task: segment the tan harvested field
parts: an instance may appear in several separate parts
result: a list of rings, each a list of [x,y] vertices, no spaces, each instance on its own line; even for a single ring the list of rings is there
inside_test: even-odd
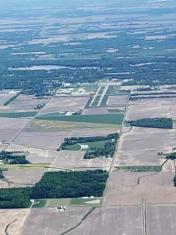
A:
[[[43,114],[55,112],[65,112],[69,111],[72,112],[76,112],[84,108],[89,99],[89,96],[76,97],[72,96],[60,96],[56,97],[53,97],[42,110],[40,113],[41,114]]]
[[[108,114],[109,113],[107,108],[105,107],[94,107],[96,108],[83,109],[85,110],[81,113],[84,115],[95,115],[98,114],[96,115],[104,114]]]
[[[59,151],[58,154],[54,160],[52,161],[50,166],[52,167],[76,170],[96,168],[109,170],[112,161],[111,157],[110,159],[99,159],[101,158],[93,159],[84,159],[84,152],[82,151],[69,151],[65,150],[63,151]]]
[[[147,230],[148,234],[153,235],[167,235],[165,234],[171,235],[175,235],[176,231],[176,205],[171,205],[167,204],[169,205],[147,205],[146,208],[146,214]]]
[[[22,229],[25,221],[30,212],[30,210],[28,209],[8,209],[4,210],[0,210],[0,234],[3,235],[11,234],[16,235],[22,235]],[[5,229],[7,228],[7,230],[5,233]],[[9,223],[9,227],[8,225]]]
[[[0,110],[2,105],[3,106],[5,102],[6,102],[16,94],[11,93],[7,94],[9,93],[5,94],[7,93],[0,93]],[[3,108],[3,107],[2,106],[2,108]]]
[[[55,235],[62,234],[62,233],[78,224],[81,220],[87,213],[90,209],[88,208],[82,208],[78,207],[80,208],[69,208],[64,212],[59,212],[54,208],[52,208],[32,209],[30,214],[25,222],[23,230],[21,235],[34,235],[32,234],[39,235],[45,235],[43,234],[50,235]]]
[[[22,168],[11,168],[4,172],[4,176],[5,178],[9,183],[9,187],[18,187],[31,186],[38,182],[41,178],[45,171],[45,169],[43,168],[36,167],[27,168],[29,167],[24,167]]]
[[[82,223],[82,224],[75,229],[70,232],[66,233],[69,235],[129,235],[141,235],[143,231],[142,228],[142,224],[141,207],[139,206],[126,206],[122,207],[116,207],[96,208]]]
[[[8,105],[6,106],[4,106],[3,110],[8,111],[33,111],[35,106],[38,104],[42,104],[47,102],[47,99],[43,98],[44,99],[38,99],[34,96],[30,95],[24,95],[22,94],[19,96]]]
[[[49,150],[40,149],[36,148],[21,146],[23,145],[10,144],[6,150],[9,151],[22,151],[26,153],[27,153],[27,160],[34,164],[41,163],[49,163],[53,161],[57,155],[58,153],[57,151]]]
[[[126,120],[134,120],[142,118],[143,118],[164,117],[176,119],[176,98],[157,98],[153,99],[143,99],[135,101],[131,101],[129,104],[127,111]]]
[[[167,153],[172,151],[172,150],[176,145],[176,138],[175,140],[176,130],[174,129],[170,130],[166,129],[144,128],[137,127],[133,127],[128,131],[124,132],[120,140],[119,145],[118,153],[116,153],[115,160],[115,166],[120,165],[138,166],[147,165],[161,165],[165,159],[165,157],[161,155],[158,155],[159,152]]]
[[[126,105],[128,101],[128,96],[126,95],[120,95],[122,96],[118,95],[120,96],[109,96],[108,100],[106,105],[112,107],[122,107],[126,106]]]
[[[27,132],[23,131],[15,140],[15,144],[20,145],[24,145],[25,147],[29,147],[41,149],[52,150],[56,150],[60,145],[63,141],[66,136],[67,138],[68,132],[61,131],[59,132]]]
[[[0,142],[4,141],[8,141],[6,142],[13,140],[22,130],[29,122],[31,120],[27,119],[23,119],[9,118],[0,118]]]
[[[174,173],[170,172],[163,172],[156,174],[148,172],[142,173],[135,173],[113,172],[110,177],[108,183],[105,193],[105,197],[103,203],[104,206],[123,205],[136,205],[144,203],[159,204],[176,204],[176,196],[175,198],[176,189],[173,185],[173,181]]]

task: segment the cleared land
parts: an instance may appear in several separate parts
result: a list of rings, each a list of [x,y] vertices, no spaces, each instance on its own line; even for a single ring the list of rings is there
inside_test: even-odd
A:
[[[140,206],[130,206],[128,207],[115,207],[97,208],[82,222],[80,226],[70,232],[66,233],[69,235],[83,235],[81,234],[88,235],[108,235],[106,234],[115,235],[130,234],[137,235],[141,235],[142,233],[142,225],[141,210]]]
[[[103,114],[108,114],[109,113],[107,108],[105,107],[96,107],[94,108],[84,109],[84,112],[83,110],[82,115],[88,115]]]
[[[33,185],[40,180],[42,176],[46,169],[37,167],[32,168],[24,167],[22,168],[14,169],[16,168],[11,168],[4,172],[4,176],[7,181],[9,185],[7,186],[12,187],[16,187],[31,186]]]
[[[128,166],[157,165],[161,165],[165,159],[166,158],[162,155],[157,154],[160,152],[167,153],[172,151],[172,150],[176,145],[176,141],[175,137],[176,131],[174,130],[147,128],[133,127],[135,128],[128,128],[124,129],[124,132],[120,140],[118,152],[115,158],[115,166],[125,165]]]
[[[62,143],[64,139],[67,135],[68,133],[63,131],[59,132],[22,132],[15,140],[15,144],[22,145],[29,147],[42,149],[51,150],[56,150],[58,146]]]
[[[157,174],[148,172],[144,173],[131,173],[117,172],[113,172],[110,177],[107,186],[103,203],[104,206],[127,205],[136,205],[146,203],[159,204],[159,203],[163,204],[176,203],[175,192],[176,194],[176,189],[173,185],[173,181],[174,173],[170,172],[162,172]]]
[[[54,160],[58,153],[56,151],[40,149],[36,148],[21,146],[23,145],[10,144],[6,150],[9,151],[21,151],[26,152],[27,156],[27,160],[32,163],[34,164],[43,163],[49,163],[53,160]]]
[[[74,96],[60,96],[56,97],[53,97],[46,105],[42,110],[40,114],[52,113],[59,112],[77,112],[83,109],[84,109],[85,106],[89,99],[89,96],[82,96],[78,97]]]
[[[174,98],[157,98],[155,99],[144,99],[133,101],[130,102],[127,111],[126,120],[134,120],[144,118],[162,117],[176,119],[176,99]]]
[[[85,170],[93,168],[101,169],[102,168],[108,170],[109,170],[111,163],[112,159],[111,158],[107,159],[98,159],[100,158],[94,159],[84,159],[84,152],[82,151],[73,151],[66,150],[62,151],[59,151],[58,154],[54,160],[52,161],[50,166],[52,167],[76,170],[86,169]]]
[[[22,229],[25,221],[30,212],[30,210],[26,209],[19,209],[21,210],[16,209],[10,210],[12,209],[8,209],[4,210],[0,210],[0,234],[3,235],[11,234],[16,235],[21,235],[22,233]]]
[[[34,96],[30,95],[27,95],[21,94],[8,105],[3,108],[4,111],[27,111],[34,110],[35,106],[39,105],[37,104],[42,104],[46,103],[47,99],[46,98],[38,99]]]
[[[174,205],[147,205],[146,208],[146,215],[147,229],[147,233],[151,235],[157,235],[155,234],[163,235],[167,234],[171,235],[175,235],[176,227],[176,216],[175,218],[176,210],[176,206]]]
[[[59,212],[54,208],[55,209],[49,208],[36,209],[38,208],[34,209],[33,208],[25,223],[22,232],[23,235],[29,235],[34,234],[41,235],[45,234],[54,235],[61,234],[67,230],[77,225],[83,217],[87,214],[90,209],[88,208],[69,208],[64,212]]]
[[[110,107],[112,106],[115,107],[113,106],[118,107],[122,107],[126,106],[126,105],[128,101],[128,96],[126,95],[120,95],[116,96],[109,96],[107,103],[107,106],[111,106]]]
[[[0,142],[7,141],[7,142],[13,140],[22,130],[28,123],[31,120],[27,119],[20,119],[12,118],[14,119],[8,118],[0,118]]]

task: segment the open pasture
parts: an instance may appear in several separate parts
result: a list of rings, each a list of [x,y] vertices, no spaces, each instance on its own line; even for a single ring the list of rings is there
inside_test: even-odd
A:
[[[165,160],[165,156],[157,154],[162,152],[165,153],[171,152],[176,145],[176,141],[175,137],[176,131],[173,129],[170,130],[164,129],[147,128],[133,127],[127,132],[123,134],[120,140],[119,145],[118,153],[115,157],[115,166],[150,166],[154,166],[161,165]]]
[[[42,131],[47,132],[47,131],[51,132],[64,131],[72,131],[70,130],[77,131],[82,131],[89,134],[91,131],[95,134],[96,131],[99,134],[101,131],[106,134],[107,133],[113,132],[119,128],[119,126],[115,125],[101,123],[97,123],[75,122],[61,121],[43,120],[35,119],[34,121],[33,119],[29,126],[25,130],[30,132],[33,131]]]
[[[133,101],[130,102],[127,111],[126,120],[134,120],[144,118],[162,117],[176,119],[176,98],[159,98],[151,99],[145,98],[147,99],[144,99]]]

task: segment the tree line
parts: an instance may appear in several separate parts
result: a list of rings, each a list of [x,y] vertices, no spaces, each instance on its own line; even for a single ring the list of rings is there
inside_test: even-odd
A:
[[[102,196],[106,183],[108,175],[108,172],[100,169],[96,170],[78,171],[66,172],[68,171],[46,172],[43,176],[41,180],[32,187],[18,188],[10,188],[0,189],[0,208],[24,208],[29,207],[31,203],[30,200],[33,199],[58,198],[72,198],[88,196],[93,196],[98,197]]]
[[[155,128],[172,129],[173,127],[173,120],[170,118],[145,118],[141,119],[128,121],[126,122],[132,126],[144,127]]]

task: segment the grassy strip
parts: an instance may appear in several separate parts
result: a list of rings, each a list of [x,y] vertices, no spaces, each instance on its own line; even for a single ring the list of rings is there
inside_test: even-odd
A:
[[[62,198],[56,199],[58,198],[48,199],[36,199],[34,204],[33,207],[34,208],[41,208],[45,207],[52,208],[61,206],[65,206],[67,207],[72,206],[70,207],[75,206],[88,207],[93,206],[97,207],[101,205],[102,199],[102,197],[97,197],[93,198],[87,197],[89,198]]]
[[[9,104],[17,98],[21,93],[20,91],[19,93],[12,97],[3,104],[5,106],[9,105]]]
[[[121,124],[123,120],[123,116],[125,116],[121,113],[117,113],[119,114],[112,114],[94,115],[74,115],[70,116],[52,115],[53,114],[48,115],[44,115],[36,117],[36,119],[43,120],[61,121],[78,122],[96,123],[101,123],[112,124],[119,125]]]
[[[161,166],[120,166],[115,168],[118,170],[119,170],[127,172],[159,172],[163,169],[162,168]]]
[[[32,112],[0,112],[0,117],[15,118],[21,118],[30,117],[34,117],[37,113],[38,112],[34,112],[30,111]]]
[[[82,144],[84,145],[88,145],[89,147],[88,146],[89,150],[91,148],[103,148],[105,143],[109,140],[104,140],[106,141],[100,141],[90,142],[86,142]],[[73,145],[68,145],[63,148],[66,150],[70,150],[77,151],[81,149],[80,143],[79,145],[78,143]]]

